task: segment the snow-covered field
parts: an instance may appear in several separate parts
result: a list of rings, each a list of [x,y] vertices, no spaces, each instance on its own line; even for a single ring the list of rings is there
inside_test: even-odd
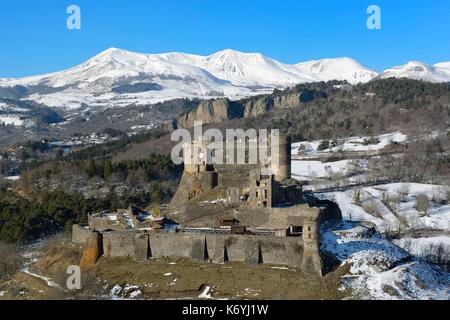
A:
[[[372,228],[356,222],[330,222],[323,223],[321,230],[321,250],[335,256],[342,265],[350,264],[350,274],[343,278],[342,290],[350,290],[348,299],[363,299],[398,300],[418,299],[425,300],[432,299],[449,300],[450,274],[443,271],[439,268],[422,261],[413,258],[405,251],[384,238]]]
[[[392,143],[404,144],[413,139],[432,139],[441,133],[437,132],[426,136],[409,137],[399,132],[372,137],[353,137],[333,141],[329,148],[319,151],[320,140],[293,144],[292,177],[311,182],[304,188],[315,192],[317,198],[331,200],[337,203],[342,213],[343,222],[327,222],[321,226],[322,240],[321,250],[335,256],[343,265],[348,264],[350,270],[348,275],[343,278],[342,290],[349,289],[349,299],[449,299],[450,285],[450,275],[441,268],[425,261],[430,261],[444,265],[450,255],[450,219],[449,186],[412,183],[390,183],[382,185],[366,186],[370,179],[368,160],[362,158],[380,157],[380,152]],[[313,161],[339,154],[344,160],[329,162]],[[398,239],[389,242],[382,233],[393,235]],[[317,191],[329,189],[338,191],[323,193]],[[346,156],[351,156],[354,160],[345,159]]]
[[[12,106],[8,104],[1,102],[0,103],[0,111],[5,112],[17,112],[17,113],[29,111],[26,109],[20,108]]]
[[[342,139],[338,139],[337,144],[326,149],[319,151],[318,148],[321,142],[321,140],[294,143],[292,146],[292,154],[296,155],[300,153],[310,156],[318,156],[322,154],[327,154],[337,152],[363,152],[361,151],[371,152],[380,151],[390,144],[394,143],[405,143],[408,137],[400,132],[394,132],[373,137],[366,136],[352,137]]]
[[[449,187],[443,186],[409,183],[394,183],[373,187],[353,188],[353,189],[341,192],[334,192],[317,195],[321,198],[326,199],[334,199],[338,204],[340,208],[344,219],[354,221],[369,221],[376,225],[381,232],[386,231],[392,231],[400,229],[409,229],[413,230],[422,229],[431,229],[447,231],[450,230],[450,204],[444,204],[447,196],[447,192],[450,191]],[[419,212],[416,207],[417,197],[421,195],[426,195],[429,200],[429,207],[427,213]],[[359,201],[355,198],[360,190]]]
[[[440,247],[446,252],[450,254],[450,237],[446,236],[438,236],[434,237],[410,238],[406,237],[398,240],[393,240],[394,243],[400,247],[406,250],[411,254],[415,256],[421,257],[425,256],[429,254],[433,254],[432,249]]]
[[[364,179],[364,173],[367,169],[368,160],[364,158],[378,156],[379,152],[388,146],[394,143],[403,144],[408,141],[408,137],[400,131],[376,136],[362,136],[345,138],[330,142],[330,148],[318,151],[321,140],[293,143],[291,151],[293,156],[292,165],[292,174],[294,178],[305,180],[316,180],[315,183],[321,182],[313,187],[326,188],[331,187],[327,180],[347,179],[346,183],[352,183],[359,182]],[[333,161],[323,162],[316,159],[329,157],[335,155],[348,156],[348,158],[338,161]]]
[[[294,178],[302,179],[319,178],[328,178],[335,174],[339,173],[343,175],[347,175],[352,168],[352,160],[345,160],[333,162],[329,162],[323,163],[319,161],[302,161],[292,160],[292,174]]]
[[[19,116],[11,115],[0,115],[0,124],[4,123],[6,125],[22,126],[24,124],[24,120],[22,120]]]

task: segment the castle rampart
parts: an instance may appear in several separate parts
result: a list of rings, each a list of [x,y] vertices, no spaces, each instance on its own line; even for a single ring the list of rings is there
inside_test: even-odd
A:
[[[133,230],[127,231],[107,231],[102,234],[103,244],[103,256],[108,257],[130,257],[139,262],[143,262],[153,258],[187,258],[199,262],[225,263],[230,262],[240,262],[252,265],[262,264],[279,265],[298,267],[308,273],[321,274],[320,258],[317,251],[307,252],[303,238],[285,238],[270,236],[238,235],[170,233],[144,232]],[[74,230],[80,228],[76,226]]]

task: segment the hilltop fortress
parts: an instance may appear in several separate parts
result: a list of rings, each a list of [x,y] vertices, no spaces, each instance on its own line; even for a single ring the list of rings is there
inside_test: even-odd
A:
[[[289,202],[296,202],[301,196],[301,187],[295,184],[288,185],[291,178],[291,145],[290,138],[272,134],[265,139],[258,139],[255,132],[254,137],[250,138],[244,132],[236,133],[219,144],[201,139],[188,142],[183,145],[184,173],[178,191],[170,203],[172,207],[183,205],[203,193],[207,193],[216,188],[226,191],[226,200],[232,203],[238,203],[242,206],[255,207],[273,207],[278,204]]]
[[[214,263],[239,262],[295,266],[308,273],[322,274],[323,268],[320,250],[319,224],[326,219],[338,219],[326,205],[316,206],[313,198],[306,198],[298,182],[291,178],[291,142],[289,137],[268,140],[268,157],[261,163],[249,161],[252,156],[248,151],[249,139],[233,139],[234,151],[230,157],[238,157],[240,152],[248,163],[231,164],[229,151],[217,156],[217,150],[212,143],[201,140],[192,141],[183,145],[184,172],[177,191],[170,204],[157,214],[132,208],[123,213],[102,213],[89,216],[89,227],[73,226],[73,243],[85,245],[82,265],[88,266],[102,255],[109,257],[129,256],[140,262],[163,257],[188,258],[198,261],[209,261]]]

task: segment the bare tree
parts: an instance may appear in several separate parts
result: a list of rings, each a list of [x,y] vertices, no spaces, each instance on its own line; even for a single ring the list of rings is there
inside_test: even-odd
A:
[[[352,197],[353,199],[353,203],[358,206],[361,206],[361,189],[359,188],[355,188],[354,190],[353,188],[353,193]]]
[[[400,199],[401,202],[406,202],[407,200],[407,198],[410,192],[410,189],[408,184],[402,184],[398,191],[398,192]]]
[[[415,207],[417,211],[424,213],[426,216],[428,213],[428,212],[430,204],[428,197],[424,194],[419,194],[421,195],[416,196],[416,203]]]

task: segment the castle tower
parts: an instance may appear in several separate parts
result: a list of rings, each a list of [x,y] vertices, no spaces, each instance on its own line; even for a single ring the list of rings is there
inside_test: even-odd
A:
[[[273,158],[276,156],[272,154],[271,168],[275,175],[275,180],[279,182],[286,180],[291,178],[291,139],[289,136],[279,135],[279,141],[271,141],[273,150],[277,150],[278,154],[278,160]]]
[[[302,270],[306,273],[316,273],[322,276],[322,271],[323,267],[322,260],[320,254],[320,250],[319,245],[320,241],[319,228],[317,217],[309,217],[304,220],[302,241],[303,240],[304,247],[302,263]]]
[[[205,146],[202,142],[192,141],[194,142],[186,143],[183,147],[183,155],[185,168],[185,172],[189,174],[196,174],[208,171],[207,170],[207,157],[208,153]]]

